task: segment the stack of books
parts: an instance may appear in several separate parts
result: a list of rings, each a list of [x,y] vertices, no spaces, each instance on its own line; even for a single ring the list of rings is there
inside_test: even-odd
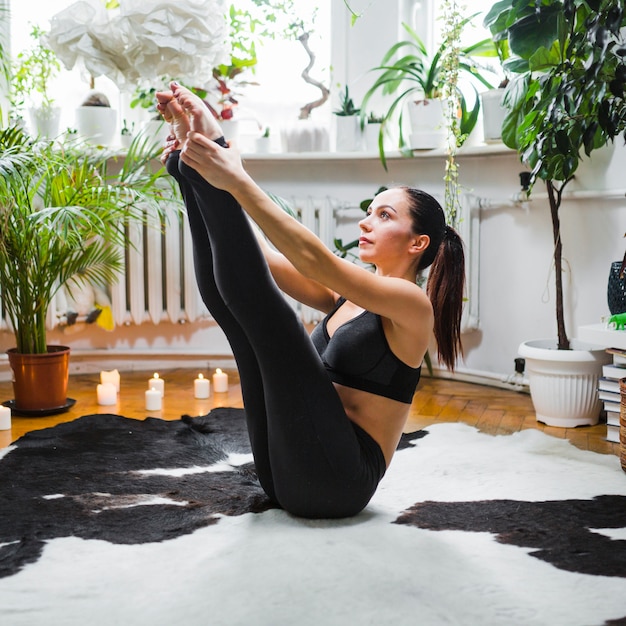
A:
[[[603,402],[603,407],[606,414],[607,424],[607,433],[606,440],[619,443],[620,439],[620,406],[621,402],[620,387],[620,378],[626,378],[626,349],[610,348],[606,351],[611,354],[613,358],[613,363],[609,364],[603,365],[602,376],[599,380],[598,387],[600,400]]]

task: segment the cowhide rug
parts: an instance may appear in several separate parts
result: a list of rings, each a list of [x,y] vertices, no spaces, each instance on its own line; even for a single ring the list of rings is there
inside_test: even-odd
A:
[[[586,452],[534,430],[496,438],[461,424],[439,424],[404,439],[372,502],[360,516],[345,520],[301,520],[271,506],[256,481],[241,409],[217,409],[206,416],[170,422],[149,418],[141,422],[114,415],[88,415],[73,422],[28,434],[0,455],[0,625],[29,625],[270,626],[395,624],[406,625],[592,626],[626,624],[626,477],[616,457]]]

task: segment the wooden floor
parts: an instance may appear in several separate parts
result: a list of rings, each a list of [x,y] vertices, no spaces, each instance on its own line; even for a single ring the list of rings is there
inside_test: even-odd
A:
[[[605,441],[606,426],[602,424],[572,429],[548,427],[536,421],[530,398],[527,394],[480,385],[423,377],[413,402],[406,430],[412,431],[440,422],[464,422],[492,435],[507,435],[526,428],[539,429],[552,436],[568,439],[579,448],[605,454],[619,455],[619,445]],[[47,427],[88,414],[116,413],[130,418],[143,419],[150,416],[171,420],[179,419],[182,414],[201,415],[218,406],[243,407],[236,371],[228,371],[230,386],[228,393],[213,393],[208,400],[196,400],[193,396],[193,381],[198,372],[186,369],[163,371],[160,376],[165,380],[165,395],[162,411],[150,412],[145,409],[145,394],[152,372],[121,372],[121,388],[117,406],[98,406],[96,400],[96,386],[99,381],[99,374],[70,376],[68,396],[77,401],[71,409],[58,415],[43,417],[12,417],[11,431],[0,431],[0,448],[6,447],[27,432]],[[10,382],[0,382],[0,402],[12,399],[12,386]]]

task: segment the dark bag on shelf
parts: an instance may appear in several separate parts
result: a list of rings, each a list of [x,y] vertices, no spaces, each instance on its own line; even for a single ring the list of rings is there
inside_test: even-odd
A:
[[[609,275],[607,290],[607,300],[610,313],[613,315],[626,312],[626,253],[622,262],[616,261],[612,263]]]

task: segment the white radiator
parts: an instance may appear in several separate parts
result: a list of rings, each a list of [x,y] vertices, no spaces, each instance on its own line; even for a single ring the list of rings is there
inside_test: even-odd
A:
[[[157,214],[148,215],[148,224],[144,226],[134,224],[130,226],[129,238],[131,243],[125,251],[125,270],[119,281],[110,287],[113,315],[116,324],[132,324],[139,325],[146,322],[157,324],[164,321],[176,323],[191,322],[209,315],[200,298],[196,284],[194,271],[191,239],[185,213],[181,214],[174,206],[165,211],[164,224],[160,223]]]
[[[115,325],[140,325],[145,323],[158,324],[162,322],[181,323],[192,322],[202,319],[210,319],[209,313],[200,297],[195,278],[191,237],[185,212],[180,213],[176,207],[165,208],[165,219],[163,224],[156,213],[148,214],[146,225],[133,224],[129,228],[129,244],[124,252],[124,269],[116,283],[108,287]],[[289,202],[302,222],[322,238],[327,245],[332,248],[335,229],[333,202],[329,199],[290,198]],[[63,297],[57,297],[48,311],[48,325],[50,329],[65,323],[66,315]],[[317,312],[292,300],[294,308],[300,312],[304,321],[308,323],[319,319]],[[7,328],[6,320],[0,318],[0,328]]]
[[[163,224],[155,211],[148,212],[146,225],[133,224],[129,226],[129,244],[124,251],[124,267],[116,282],[107,287],[114,321],[116,325],[140,325],[145,323],[158,324],[162,322],[182,323],[210,317],[201,299],[196,284],[193,263],[191,239],[186,217],[176,206],[164,207],[164,220]],[[48,312],[48,328],[66,324],[65,300],[60,294],[52,304]]]

